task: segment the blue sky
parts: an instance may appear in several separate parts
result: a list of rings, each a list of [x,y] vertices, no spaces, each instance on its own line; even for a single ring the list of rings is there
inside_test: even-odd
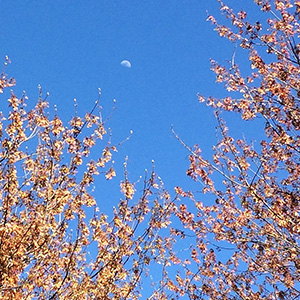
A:
[[[144,174],[144,170],[153,168],[151,161],[155,160],[155,170],[165,183],[165,187],[172,192],[174,186],[181,185],[184,189],[201,190],[202,186],[189,179],[185,173],[189,165],[187,151],[171,133],[171,126],[188,145],[199,144],[207,158],[212,154],[211,147],[216,142],[215,131],[216,122],[212,110],[197,101],[197,92],[206,96],[224,97],[228,95],[222,85],[215,83],[215,76],[210,70],[210,57],[222,63],[231,59],[234,49],[234,45],[218,36],[211,24],[206,21],[207,11],[221,20],[218,2],[214,0],[174,0],[170,1],[120,0],[52,1],[20,0],[1,2],[0,16],[2,27],[0,38],[0,62],[7,54],[12,62],[7,69],[7,73],[16,78],[17,84],[13,91],[20,97],[24,89],[28,97],[28,107],[33,106],[38,97],[38,83],[45,93],[49,92],[50,112],[56,104],[58,113],[66,122],[74,113],[73,98],[77,99],[79,114],[83,115],[91,110],[98,95],[98,88],[102,89],[101,102],[104,117],[110,113],[115,98],[117,107],[108,123],[112,130],[112,142],[116,144],[130,135],[130,130],[134,132],[130,139],[119,147],[114,159],[118,177],[111,181],[100,178],[95,181],[95,194],[98,204],[102,210],[109,213],[120,198],[119,184],[123,177],[122,173],[124,159],[128,156],[129,180],[136,181]],[[257,139],[257,124],[252,122],[241,122],[239,115],[226,115],[233,133],[240,137],[244,134]],[[261,13],[250,0],[227,0],[228,4],[237,9],[246,9],[255,20],[260,18]],[[248,58],[237,51],[236,59],[246,71],[249,66]],[[131,62],[131,68],[123,67],[120,62],[125,59]],[[0,96],[0,111],[5,105],[5,95]],[[202,201],[205,196],[197,194]]]
[[[198,187],[184,174],[188,166],[187,152],[173,136],[169,127],[173,124],[175,130],[189,146],[198,143],[203,149],[204,154],[208,156],[211,152],[211,146],[216,142],[215,133],[215,120],[211,109],[197,102],[197,93],[222,97],[228,95],[222,86],[216,84],[214,75],[210,70],[209,58],[213,58],[222,63],[231,58],[234,48],[228,41],[219,37],[210,23],[206,22],[207,12],[220,17],[217,1],[190,0],[156,1],[124,0],[54,1],[16,0],[2,2],[0,13],[3,28],[0,37],[0,57],[9,56],[12,62],[6,72],[17,79],[17,84],[14,90],[19,97],[24,89],[29,97],[29,105],[35,103],[38,95],[37,84],[41,85],[44,93],[49,92],[50,107],[57,105],[59,115],[66,120],[74,113],[73,98],[77,99],[78,111],[83,114],[91,109],[97,96],[98,88],[102,89],[101,101],[104,115],[109,113],[113,105],[113,99],[117,99],[117,108],[109,122],[113,136],[113,143],[118,143],[128,136],[132,129],[134,133],[129,141],[123,144],[114,158],[118,176],[114,181],[108,182],[103,190],[96,189],[99,202],[108,198],[114,203],[119,199],[119,182],[122,178],[122,167],[125,157],[129,156],[128,165],[130,179],[136,181],[146,168],[150,170],[152,158],[155,162],[156,172],[162,177],[167,189],[172,190],[174,186],[180,185],[187,189]],[[248,9],[256,16],[260,14],[251,1],[230,0],[230,6]],[[239,117],[231,115],[230,120],[240,134],[250,129],[246,123],[239,124]],[[132,63],[132,68],[126,68],[120,64],[125,58]],[[246,59],[242,64],[248,65]]]

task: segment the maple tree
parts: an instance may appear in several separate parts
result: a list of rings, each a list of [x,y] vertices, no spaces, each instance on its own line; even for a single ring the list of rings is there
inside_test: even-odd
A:
[[[133,200],[135,192],[135,183],[130,182],[128,178],[126,160],[124,164],[124,179],[119,186],[123,195],[110,218],[102,212],[93,196],[93,184],[96,175],[103,173],[108,181],[116,176],[112,160],[112,153],[118,149],[112,144],[110,134],[105,142],[107,120],[101,117],[100,95],[91,111],[82,117],[75,115],[66,126],[58,116],[56,109],[53,118],[48,110],[48,95],[43,98],[42,90],[39,86],[39,97],[35,106],[29,110],[26,106],[27,95],[18,98],[12,91],[8,100],[9,108],[7,115],[1,113],[0,124],[0,267],[0,291],[1,299],[138,299],[140,294],[142,274],[146,273],[146,268],[154,259],[164,266],[167,260],[166,250],[172,246],[169,238],[163,238],[160,234],[161,229],[167,227],[171,215],[174,209],[174,203],[153,170],[145,174],[138,200]],[[15,84],[15,79],[6,77],[5,70],[1,74],[0,83],[1,91]],[[94,160],[89,157],[94,149],[100,155]],[[102,139],[103,146],[99,149],[99,143]],[[10,61],[6,56],[5,66]]]
[[[214,16],[207,16],[220,36],[226,38],[241,50],[241,56],[247,54],[249,68],[245,67],[247,60],[243,62],[243,72],[237,63],[237,55],[224,67],[212,59],[211,63],[212,69],[216,75],[216,81],[225,85],[229,95],[221,99],[199,95],[199,101],[204,102],[215,110],[220,139],[213,149],[214,153],[211,160],[202,156],[200,146],[189,147],[174,133],[190,153],[190,166],[186,174],[204,185],[202,192],[210,195],[206,200],[198,201],[198,196],[177,187],[178,196],[184,197],[177,213],[182,222],[185,231],[190,237],[195,236],[191,253],[191,266],[187,265],[181,275],[182,282],[178,287],[192,299],[300,299],[300,247],[299,243],[300,231],[300,135],[300,45],[299,41],[300,27],[300,1],[278,0],[254,0],[261,12],[260,17],[264,19],[250,22],[245,11],[237,12],[219,0],[221,13],[228,19],[221,25]],[[233,114],[240,114],[243,122],[257,121],[256,126],[260,125],[261,133],[255,136],[255,142],[242,136],[236,137],[231,135],[222,115],[223,111]]]

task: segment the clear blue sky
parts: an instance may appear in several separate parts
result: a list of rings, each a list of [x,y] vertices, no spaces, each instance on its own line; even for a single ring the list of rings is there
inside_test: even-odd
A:
[[[156,171],[165,183],[165,187],[171,191],[178,185],[186,189],[201,190],[201,187],[186,176],[185,172],[188,167],[188,153],[174,137],[170,129],[172,123],[175,130],[188,145],[199,144],[208,158],[211,153],[211,146],[216,143],[215,130],[216,122],[213,115],[213,111],[197,101],[197,93],[219,97],[228,96],[223,86],[215,83],[215,76],[210,70],[209,58],[213,58],[222,63],[231,59],[234,49],[234,45],[219,37],[210,23],[206,21],[207,11],[223,20],[220,16],[218,2],[214,0],[94,0],[76,1],[15,0],[2,2],[0,8],[1,29],[0,40],[0,62],[7,54],[12,62],[7,69],[7,73],[16,78],[17,84],[14,90],[19,97],[24,89],[29,97],[29,107],[34,105],[38,96],[38,84],[42,85],[43,93],[50,92],[49,100],[51,109],[57,104],[58,114],[66,121],[74,114],[73,98],[77,99],[79,113],[83,115],[92,108],[98,92],[98,87],[102,89],[101,103],[106,116],[113,106],[113,99],[117,99],[117,108],[108,124],[112,129],[113,143],[117,143],[125,139],[132,129],[134,133],[129,141],[123,144],[114,158],[118,177],[111,181],[99,178],[95,183],[95,194],[99,207],[105,212],[109,212],[121,197],[119,189],[124,159],[128,156],[129,180],[136,181],[144,172],[144,168],[151,169],[154,159]],[[253,123],[241,122],[239,116],[232,115],[228,118],[232,130],[239,138],[245,133],[255,138],[256,128]],[[227,0],[233,8],[250,10],[251,17],[259,20],[261,13],[255,6],[252,0]],[[244,68],[249,66],[248,60],[238,52],[237,57]],[[0,111],[6,104],[6,96],[0,95]],[[125,58],[131,62],[131,68],[126,68],[120,64]],[[204,196],[197,194],[203,201]]]
[[[170,128],[172,123],[175,130],[189,146],[197,143],[203,148],[206,155],[211,154],[210,148],[216,141],[214,132],[216,123],[211,109],[197,102],[197,92],[204,95],[227,96],[226,92],[221,85],[215,84],[215,76],[210,70],[209,57],[225,63],[232,55],[234,46],[226,40],[219,37],[210,23],[206,21],[206,11],[220,17],[217,1],[191,0],[155,1],[126,0],[52,1],[20,0],[1,2],[0,16],[2,27],[0,38],[0,57],[9,56],[12,62],[6,72],[17,79],[17,85],[14,89],[19,97],[24,89],[29,97],[29,103],[35,103],[38,93],[37,85],[41,84],[43,91],[50,93],[49,101],[52,108],[56,104],[58,108],[58,114],[66,120],[74,113],[73,98],[77,99],[79,112],[83,114],[91,109],[97,96],[97,89],[102,88],[101,102],[106,115],[113,107],[113,99],[117,99],[117,109],[109,122],[113,135],[113,143],[117,143],[129,135],[130,130],[135,131],[130,140],[122,145],[114,158],[118,177],[101,188],[96,189],[100,206],[102,201],[114,203],[119,199],[119,182],[122,178],[122,166],[125,156],[129,156],[128,170],[131,180],[136,181],[146,168],[151,169],[151,159],[155,160],[156,171],[162,178],[167,188],[171,190],[176,185],[194,189],[198,187],[184,174],[188,166],[187,152],[172,135]],[[236,7],[246,6],[256,17],[260,14],[251,1],[230,0],[230,5]],[[120,64],[123,59],[127,59],[132,63],[132,68],[125,68]],[[247,124],[236,127],[241,135],[247,128]],[[238,122],[238,117],[232,119],[232,123]]]

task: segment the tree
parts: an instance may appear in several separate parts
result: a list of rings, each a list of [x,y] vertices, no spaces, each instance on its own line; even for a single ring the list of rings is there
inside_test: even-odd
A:
[[[214,108],[221,138],[215,146],[212,160],[204,159],[198,146],[189,147],[181,140],[190,153],[190,165],[187,174],[195,180],[200,180],[204,184],[203,193],[211,194],[207,204],[181,189],[176,189],[180,195],[191,199],[195,205],[181,204],[177,214],[189,235],[196,236],[191,256],[197,267],[187,268],[183,276],[185,290],[192,299],[300,299],[300,247],[299,243],[300,223],[300,135],[300,50],[299,35],[300,1],[279,0],[269,1],[254,1],[263,13],[265,20],[258,22],[249,22],[245,11],[235,12],[220,0],[220,9],[229,21],[223,26],[212,16],[207,16],[220,36],[226,38],[243,51],[248,53],[250,71],[241,71],[234,56],[227,66],[222,66],[212,59],[211,63],[212,69],[216,75],[216,81],[225,84],[227,91],[234,94],[221,99],[199,95],[199,100]],[[223,111],[240,114],[243,121],[258,120],[263,123],[261,129],[262,139],[256,142],[240,137],[231,136],[222,114]]]
[[[174,205],[154,171],[145,174],[142,190],[137,201],[133,201],[136,184],[129,182],[125,160],[124,167],[124,179],[119,186],[123,195],[111,219],[101,212],[92,195],[94,177],[103,172],[108,180],[116,176],[112,161],[112,153],[118,149],[112,144],[110,137],[104,142],[107,132],[105,128],[107,122],[101,117],[100,95],[91,111],[82,118],[76,114],[66,127],[55,111],[53,118],[48,110],[47,95],[44,99],[42,91],[39,87],[39,97],[36,105],[30,110],[26,109],[26,94],[19,98],[12,92],[8,100],[9,106],[8,117],[1,113],[0,128],[0,199],[1,203],[0,220],[0,293],[2,299],[137,299],[139,295],[141,278],[146,268],[154,259],[164,265],[167,259],[165,253],[172,243],[168,238],[162,238],[159,231],[168,225]],[[3,70],[0,81],[1,91],[15,84],[15,80],[8,77]],[[96,150],[100,154],[97,160],[90,159],[91,151]],[[103,149],[99,148],[98,141],[103,139]],[[10,61],[6,56],[5,66]]]

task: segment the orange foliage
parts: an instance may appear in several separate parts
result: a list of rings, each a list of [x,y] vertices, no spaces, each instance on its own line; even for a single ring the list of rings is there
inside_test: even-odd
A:
[[[19,98],[12,93],[8,101],[10,109],[8,116],[0,115],[0,299],[147,299],[224,299],[298,299],[300,295],[300,189],[300,59],[299,24],[300,2],[285,0],[255,0],[267,22],[250,22],[245,11],[236,12],[219,0],[221,13],[232,22],[230,26],[219,24],[214,16],[208,17],[220,36],[226,38],[248,53],[249,73],[244,76],[233,58],[228,66],[222,66],[212,59],[210,64],[218,83],[224,83],[227,92],[235,94],[221,99],[199,95],[199,100],[214,109],[220,135],[212,159],[203,158],[199,145],[190,148],[173,132],[181,143],[188,149],[190,166],[186,173],[194,180],[202,183],[202,194],[185,191],[183,187],[176,186],[173,200],[154,171],[145,175],[142,188],[136,188],[141,182],[131,182],[128,177],[126,161],[124,165],[124,178],[120,184],[122,197],[110,218],[101,212],[91,192],[96,176],[102,173],[109,180],[116,176],[112,158],[117,147],[105,142],[106,131],[98,100],[90,113],[83,118],[75,115],[67,128],[56,114],[52,119],[47,112],[48,103],[40,91],[38,102],[32,110],[27,111],[25,105],[26,96]],[[232,137],[221,115],[222,111],[241,114],[242,123],[259,118],[264,122],[259,142],[251,142],[244,138]],[[14,85],[14,80],[1,73],[0,91]],[[99,142],[104,143],[96,160],[89,159],[92,149],[98,147]],[[92,216],[87,216],[89,208],[93,210]]]
[[[174,206],[168,194],[164,190],[154,171],[145,177],[144,186],[138,200],[133,200],[135,192],[135,184],[129,181],[125,165],[125,179],[121,183],[121,191],[124,195],[114,210],[114,215],[111,219],[100,211],[96,200],[91,193],[97,175],[104,173],[107,180],[116,176],[112,160],[113,152],[117,151],[117,147],[111,144],[110,137],[105,145],[106,125],[102,120],[98,98],[91,111],[82,118],[76,115],[69,121],[70,127],[66,126],[56,113],[52,119],[49,115],[47,97],[43,98],[41,88],[38,101],[33,109],[26,111],[26,96],[19,98],[12,92],[8,101],[10,109],[8,117],[1,116],[0,125],[0,299],[136,299],[140,297],[141,279],[151,262],[156,261],[163,265],[169,263],[170,254],[165,251],[171,247],[172,242],[169,238],[165,239],[160,235],[160,230],[168,225]],[[14,85],[14,79],[6,79],[6,74],[1,74],[1,89]],[[88,158],[93,150],[100,154],[95,160]],[[99,149],[99,139],[105,144]],[[161,294],[159,287],[152,292]]]
[[[189,195],[195,206],[181,204],[177,214],[184,228],[182,236],[188,235],[196,237],[189,253],[197,266],[195,274],[195,266],[184,266],[192,273],[190,284],[185,290],[191,299],[298,299],[300,295],[300,226],[300,135],[300,94],[299,1],[279,0],[254,1],[265,15],[266,23],[252,23],[247,20],[247,15],[244,11],[236,12],[219,0],[221,12],[231,21],[232,26],[220,25],[214,16],[208,17],[221,37],[225,37],[240,47],[242,52],[248,51],[249,61],[249,75],[243,76],[235,60],[235,54],[228,67],[222,66],[215,61],[211,60],[212,69],[216,75],[216,82],[224,84],[228,92],[234,92],[234,96],[228,96],[223,99],[207,98],[200,94],[198,101],[214,108],[221,139],[213,149],[214,153],[212,160],[204,159],[198,146],[189,147],[173,132],[180,141],[190,152],[190,166],[187,173],[192,179],[203,183],[202,193],[209,193],[215,201],[208,203],[196,200],[196,196]],[[258,118],[265,123],[260,134],[263,138],[255,143],[244,138],[235,138],[229,134],[229,130],[221,116],[222,111],[240,114],[244,122]],[[177,196],[187,196],[180,187],[176,187]],[[192,212],[195,216],[189,217]]]

